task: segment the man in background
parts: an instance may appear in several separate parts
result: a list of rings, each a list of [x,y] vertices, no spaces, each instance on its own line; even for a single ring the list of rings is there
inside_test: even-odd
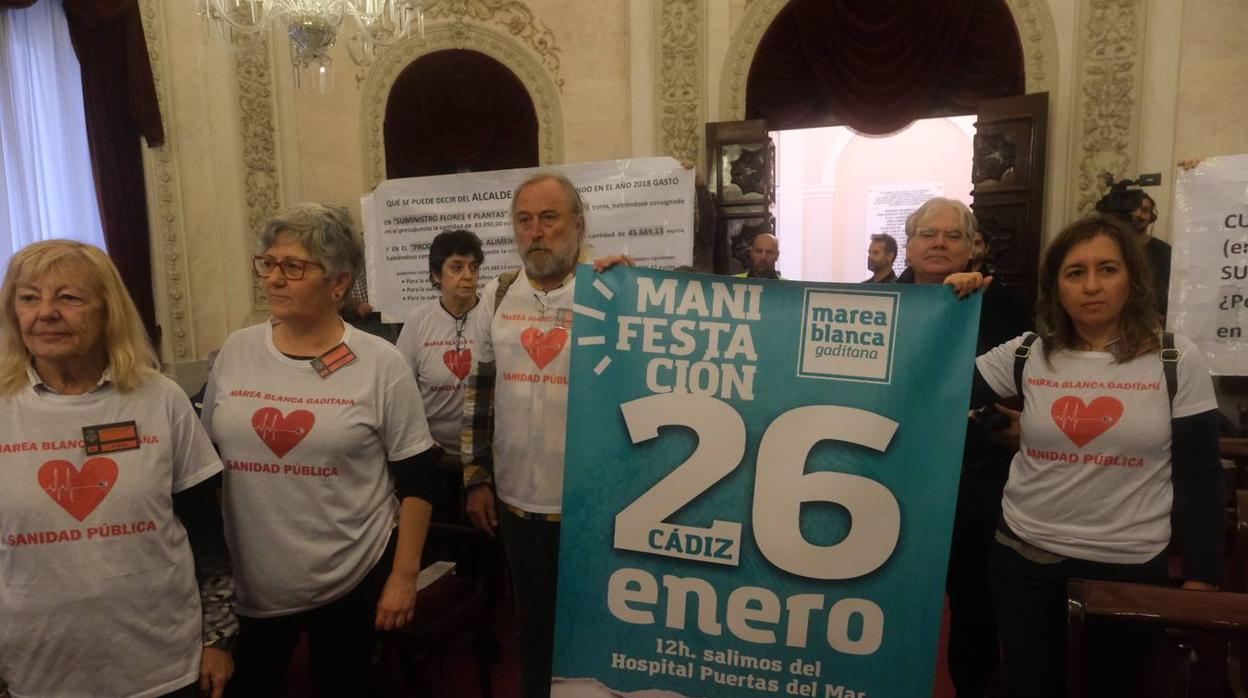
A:
[[[763,278],[776,279],[780,278],[776,265],[779,255],[779,249],[778,240],[775,235],[763,232],[756,235],[751,243],[749,250],[750,265],[747,271],[737,274],[736,277],[747,278]]]
[[[1137,239],[1143,246],[1144,253],[1152,270],[1157,309],[1164,319],[1168,310],[1168,297],[1170,277],[1172,249],[1171,245],[1151,235],[1150,228],[1158,217],[1156,203],[1150,195],[1141,191],[1139,204],[1131,213],[1127,221],[1137,234]]]
[[[1096,205],[1096,210],[1116,216],[1122,220],[1137,233],[1136,239],[1142,249],[1151,269],[1157,310],[1164,320],[1168,309],[1168,297],[1172,250],[1171,245],[1151,235],[1150,228],[1158,217],[1156,202],[1152,197],[1141,189],[1119,189],[1115,186]]]
[[[873,275],[861,283],[892,283],[896,281],[897,277],[893,269],[898,250],[897,242],[891,235],[880,233],[872,235],[868,250],[867,266]]]

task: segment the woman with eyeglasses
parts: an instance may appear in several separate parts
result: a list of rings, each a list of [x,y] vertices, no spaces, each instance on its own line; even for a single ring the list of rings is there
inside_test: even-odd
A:
[[[462,511],[463,481],[460,453],[460,438],[465,393],[478,339],[473,318],[479,307],[478,287],[479,269],[484,257],[481,241],[473,232],[461,230],[444,230],[434,238],[429,249],[430,280],[440,296],[414,308],[407,318],[396,345],[407,359],[420,387],[431,432],[435,440],[444,450],[434,490],[434,504],[451,521]]]
[[[425,410],[433,437],[444,450],[457,476],[461,468],[459,442],[463,416],[464,392],[471,367],[476,339],[470,317],[479,306],[478,274],[484,255],[480,239],[469,230],[447,230],[437,235],[431,243],[429,254],[430,278],[434,288],[439,290],[440,297],[418,306],[408,315],[396,346],[407,358],[422,392]]]
[[[375,629],[392,630],[407,624],[413,618],[421,551],[431,512],[427,475],[439,456],[426,424],[419,388],[403,356],[383,339],[352,329],[337,313],[364,255],[345,211],[305,202],[282,211],[264,224],[254,265],[268,297],[271,320],[233,333],[225,342],[213,368],[204,402],[203,420],[226,465],[223,497],[227,536],[235,561],[241,626],[231,695],[270,696],[282,694],[291,653],[302,631],[309,635],[312,679],[319,696],[365,695]]]

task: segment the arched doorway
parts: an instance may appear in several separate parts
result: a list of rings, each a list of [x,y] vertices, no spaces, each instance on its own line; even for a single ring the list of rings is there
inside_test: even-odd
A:
[[[446,49],[425,54],[409,63],[396,78],[387,97],[383,127],[387,179],[538,166],[539,162],[538,118],[525,84],[505,65],[482,52],[459,49]]]
[[[1018,287],[1029,300],[1034,297],[1035,275],[1043,226],[1047,97],[1054,53],[1045,51],[1052,42],[1051,21],[1043,0],[951,0],[944,2],[827,3],[816,0],[755,0],[732,38],[721,91],[725,116],[751,120],[710,125],[707,136],[707,180],[730,192],[724,176],[729,150],[720,146],[717,131],[733,133],[732,148],[751,150],[771,148],[768,132],[836,125],[851,127],[854,133],[878,136],[893,133],[922,118],[976,115],[971,181],[949,185],[941,194],[971,203],[979,218],[992,226],[996,267],[1001,283]],[[772,208],[772,200],[742,202],[736,215],[721,200],[720,217],[759,216],[751,208]],[[892,186],[884,185],[870,207],[895,198]],[[920,182],[898,179],[896,191],[923,189]],[[1004,154],[1010,162],[997,168],[980,165]],[[970,151],[955,157],[970,162]],[[858,251],[838,250],[859,259]],[[896,165],[904,173],[907,157]]]

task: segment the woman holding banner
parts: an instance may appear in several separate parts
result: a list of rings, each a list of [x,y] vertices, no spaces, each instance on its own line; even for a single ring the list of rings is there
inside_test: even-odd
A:
[[[202,416],[226,463],[224,505],[227,534],[236,561],[241,632],[236,650],[237,671],[230,690],[236,695],[281,695],[293,647],[304,630],[309,635],[313,681],[319,696],[367,695],[367,673],[374,645],[373,629],[394,630],[413,618],[421,551],[431,513],[426,476],[438,457],[426,423],[419,388],[403,356],[386,341],[346,325],[337,313],[364,255],[344,210],[302,203],[280,212],[262,227],[254,268],[267,293],[272,320],[237,332],[227,339],[212,370]]]
[[[1037,311],[1038,335],[1023,335],[977,358],[973,406],[983,406],[1022,393],[1021,445],[1011,464],[992,561],[993,599],[1000,625],[1011,698],[1064,695],[1066,583],[1070,577],[1168,585],[1166,558],[1172,507],[1178,515],[1185,568],[1184,589],[1213,589],[1220,575],[1223,498],[1216,429],[1217,403],[1204,356],[1187,338],[1162,335],[1154,304],[1150,272],[1131,231],[1116,219],[1095,215],[1070,225],[1052,242],[1042,261]],[[1118,695],[1127,690],[1140,657],[1129,638],[1100,644],[1105,656],[1089,663],[1093,695]]]

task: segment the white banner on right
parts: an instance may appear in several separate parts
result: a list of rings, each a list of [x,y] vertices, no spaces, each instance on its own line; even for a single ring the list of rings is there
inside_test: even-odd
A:
[[[1180,171],[1176,184],[1172,271],[1169,312],[1169,328],[1195,342],[1208,356],[1213,373],[1221,375],[1248,375],[1248,340],[1243,335],[1248,319],[1248,154],[1207,158],[1192,170]]]

